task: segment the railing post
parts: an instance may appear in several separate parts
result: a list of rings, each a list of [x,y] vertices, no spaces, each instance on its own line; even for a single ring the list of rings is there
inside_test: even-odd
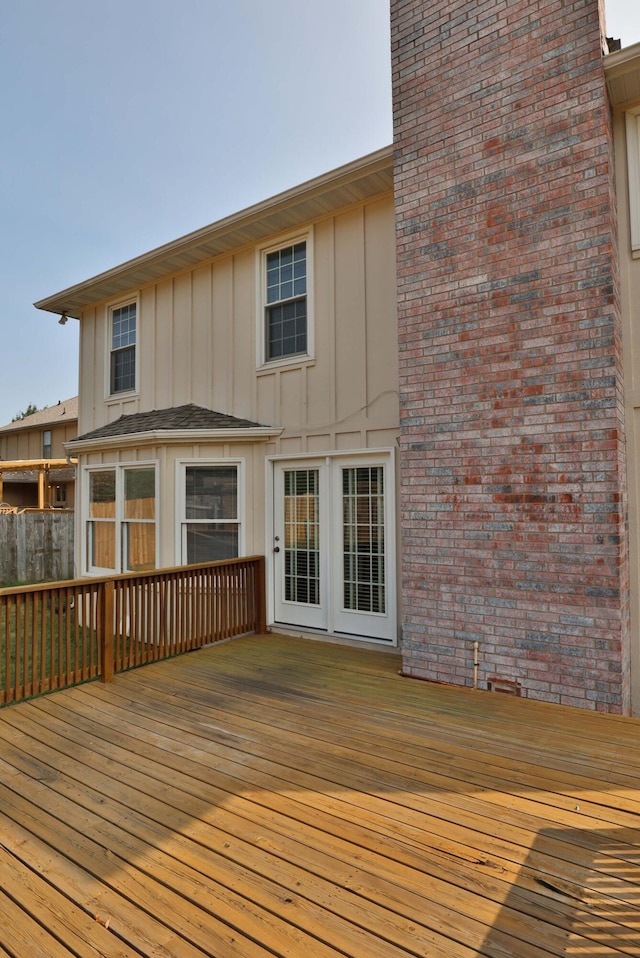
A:
[[[267,630],[266,615],[266,577],[265,573],[266,561],[264,555],[257,558],[256,567],[256,580],[255,584],[256,592],[255,596],[256,608],[256,630],[257,634],[265,634]]]
[[[101,589],[102,601],[99,605],[100,615],[99,614],[98,632],[100,671],[102,682],[112,681],[114,674],[114,581],[111,579],[104,582]]]

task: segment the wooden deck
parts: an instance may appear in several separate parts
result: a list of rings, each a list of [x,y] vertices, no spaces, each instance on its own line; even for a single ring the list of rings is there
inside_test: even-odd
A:
[[[0,710],[0,956],[238,956],[288,956],[292,958],[435,956],[440,958],[640,955],[640,722],[400,678],[397,655],[277,636],[253,636],[118,675],[111,684],[91,683]]]

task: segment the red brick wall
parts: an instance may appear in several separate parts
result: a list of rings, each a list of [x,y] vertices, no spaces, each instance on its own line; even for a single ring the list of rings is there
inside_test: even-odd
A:
[[[486,688],[489,675],[518,681],[528,697],[603,710],[624,711],[628,708],[628,607],[621,346],[610,123],[602,65],[598,0],[567,2],[556,0],[391,0],[395,133],[401,411],[401,480],[403,547],[403,660],[406,673],[466,685],[473,683],[473,643],[479,642],[479,686]]]

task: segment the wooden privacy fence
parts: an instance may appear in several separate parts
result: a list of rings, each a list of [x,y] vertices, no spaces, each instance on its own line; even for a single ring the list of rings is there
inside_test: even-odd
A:
[[[14,513],[0,513],[0,582],[25,582],[70,579],[74,572],[74,511],[49,510]]]
[[[228,637],[266,630],[264,558],[256,556],[213,563],[101,578],[95,578],[0,590],[0,706],[39,694],[99,677],[108,682],[118,672],[192,650]]]

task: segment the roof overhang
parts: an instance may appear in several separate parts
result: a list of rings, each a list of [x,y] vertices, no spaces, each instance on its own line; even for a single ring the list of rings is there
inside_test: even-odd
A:
[[[252,427],[248,428],[210,430],[206,429],[154,430],[117,436],[99,437],[83,440],[70,440],[64,444],[64,448],[72,455],[109,449],[136,448],[153,445],[172,445],[196,442],[218,443],[257,442],[265,442],[282,434],[284,427]]]
[[[393,189],[393,148],[389,146],[305,183],[162,246],[83,282],[36,302],[36,308],[79,319],[84,308],[148,285],[167,275],[191,269],[222,254],[263,241],[272,236],[298,227],[349,206]]]
[[[640,43],[639,43],[607,55],[604,59],[604,64],[607,87],[611,105],[615,108],[620,108],[640,100]]]

